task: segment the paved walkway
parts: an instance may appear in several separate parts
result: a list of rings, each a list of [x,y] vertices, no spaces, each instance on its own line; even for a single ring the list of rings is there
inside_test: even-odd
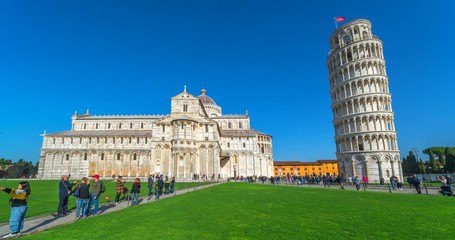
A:
[[[43,217],[32,217],[26,219],[23,234],[31,234],[53,228],[57,226],[68,224],[76,221],[75,209],[71,213],[63,217],[51,215]],[[118,204],[111,203],[100,205],[100,210],[103,215],[106,214],[124,209],[129,206],[130,202],[123,201]],[[222,183],[214,183],[212,184],[204,185],[185,189],[177,191],[173,194],[166,195],[162,195],[160,199],[164,199],[194,191],[214,186]],[[369,185],[366,191],[389,192],[388,185]],[[408,186],[403,186],[403,190],[392,190],[392,194],[417,194],[415,189]],[[429,187],[426,191],[422,185],[422,195],[426,195],[428,190],[428,195],[436,195],[443,196],[438,192],[440,188],[434,187]],[[288,185],[282,182],[280,186],[292,186],[302,188],[324,188],[324,185],[313,185],[309,184],[301,185]],[[9,223],[0,224],[0,237],[9,233]],[[139,200],[139,204],[145,204],[156,201],[154,197],[141,197]],[[345,185],[345,189],[348,190],[355,191],[355,185]],[[340,189],[336,184],[326,188],[336,189]],[[268,180],[265,184],[271,184]],[[260,181],[255,184],[262,184]],[[364,191],[362,187],[360,191]]]
[[[62,225],[68,224],[76,221],[76,217],[75,208],[67,215],[62,217],[53,215],[53,214],[47,216],[41,217],[30,217],[25,220],[24,229],[21,235],[30,234],[42,231]],[[121,210],[129,207],[130,203],[129,201],[123,201],[118,204],[110,203],[104,204],[99,207],[102,215]],[[160,200],[172,197],[177,195],[181,195],[186,193],[210,187],[220,184],[221,183],[213,183],[189,188],[176,191],[175,194],[161,195]],[[9,233],[9,222],[0,225],[0,237]],[[156,201],[153,195],[152,197],[143,197],[139,198],[139,204],[145,204]]]

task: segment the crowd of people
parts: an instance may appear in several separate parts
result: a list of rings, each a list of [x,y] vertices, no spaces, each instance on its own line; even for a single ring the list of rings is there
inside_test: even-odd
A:
[[[63,175],[59,183],[59,201],[57,211],[58,216],[64,216],[69,214],[68,205],[69,196],[76,196],[76,215],[77,219],[82,219],[88,216],[100,214],[99,205],[99,199],[101,194],[105,192],[107,186],[100,179],[100,175],[96,174],[92,176],[93,183],[90,183],[90,178],[84,177],[78,182],[77,180],[69,181],[69,176]],[[268,179],[271,184],[293,184],[297,185],[314,184],[328,186],[337,185],[343,190],[345,184],[354,185],[356,190],[360,190],[362,184],[365,191],[369,182],[368,177],[349,176],[345,179],[340,175],[329,175],[309,176],[280,176],[268,178],[264,176],[250,176],[246,177],[240,176],[228,179],[228,181],[244,181],[252,183],[261,182],[264,184]],[[12,188],[0,187],[0,191],[4,191],[11,196],[10,203],[11,207],[10,222],[10,233],[2,237],[4,238],[17,237],[23,229],[27,207],[28,198],[31,193],[31,188],[29,182],[23,181],[18,184],[17,188]],[[159,175],[152,175],[147,178],[148,196],[151,197],[155,194],[155,199],[160,199],[161,194],[171,194],[175,192],[175,178]],[[139,194],[141,191],[141,181],[139,177],[135,179],[131,186],[131,197],[129,197],[129,190],[126,186],[126,182],[121,175],[116,180],[116,191],[115,204],[119,203],[123,200],[131,200],[131,206],[139,205]],[[440,175],[437,180],[441,183],[441,190],[439,191],[442,195],[453,196],[453,179],[448,175],[444,176]],[[415,175],[407,178],[408,186],[415,188],[418,194],[421,194],[421,180]],[[392,190],[403,190],[403,183],[397,176],[391,176],[389,180]],[[380,184],[384,186],[384,179],[381,179]],[[105,200],[110,200],[107,195]]]

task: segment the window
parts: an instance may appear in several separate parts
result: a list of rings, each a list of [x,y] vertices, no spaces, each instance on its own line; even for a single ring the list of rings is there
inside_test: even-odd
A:
[[[104,153],[101,153],[100,160],[104,160]]]
[[[205,126],[205,132],[208,132],[209,130],[207,123]]]
[[[145,144],[149,143],[148,142],[148,139],[146,137],[145,139]]]
[[[140,128],[143,129],[144,125],[141,121],[141,123]]]
[[[87,160],[87,156],[88,158],[87,153],[84,153],[84,158],[82,159]]]
[[[99,124],[97,123],[96,122],[95,129],[98,129]]]
[[[108,129],[112,128],[111,127],[111,123],[108,123]]]
[[[69,160],[69,154],[66,154],[65,159],[68,160]]]
[[[121,140],[121,144],[123,144],[123,137],[121,137],[120,140]]]
[[[130,123],[130,129],[134,128],[133,127],[133,123]]]
[[[187,112],[188,110],[188,106],[189,105],[185,104],[183,106],[183,112]]]
[[[162,128],[162,132],[165,132],[165,125],[163,125]]]
[[[227,146],[228,147],[230,147],[230,143],[228,141]]]
[[[115,137],[113,137],[112,142],[114,145],[115,143]]]
[[[99,142],[100,138],[98,136],[97,138],[97,144],[99,144]]]
[[[65,142],[65,138],[62,138],[62,144],[66,143]]]
[[[139,137],[137,137],[137,144],[139,144],[140,140],[139,142]]]
[[[362,151],[364,150],[364,148],[363,144],[359,144],[359,150]]]
[[[53,138],[53,144],[55,144],[56,140],[57,139]]]
[[[240,129],[242,129],[243,128],[242,123],[243,122],[239,122],[238,127]]]
[[[89,144],[91,144],[91,140],[92,140],[90,136],[89,138]]]
[[[228,129],[231,129],[232,127],[232,123],[230,122],[228,122]]]
[[[137,154],[135,152],[133,155],[133,160],[137,160]]]
[[[118,128],[121,129],[122,127],[122,123],[119,123]]]
[[[130,136],[129,139],[129,144],[131,144],[132,140]]]
[[[205,137],[205,141],[208,141],[208,137]]]
[[[71,144],[73,144],[73,138],[71,136]]]
[[[82,138],[79,138],[79,144],[82,144]]]
[[[119,152],[117,155],[117,160],[121,160],[121,156]]]
[[[84,123],[83,128],[84,129],[86,129],[86,123]]]
[[[245,148],[246,147],[246,143],[243,143],[243,147]]]

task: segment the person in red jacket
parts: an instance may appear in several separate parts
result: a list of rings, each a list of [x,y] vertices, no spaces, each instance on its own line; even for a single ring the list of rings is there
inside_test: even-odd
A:
[[[368,185],[368,181],[369,181],[367,176],[365,174],[362,179],[363,184],[364,188],[364,190],[366,190]]]

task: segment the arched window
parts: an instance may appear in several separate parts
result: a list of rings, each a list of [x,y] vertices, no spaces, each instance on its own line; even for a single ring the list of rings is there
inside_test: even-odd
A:
[[[132,140],[130,136],[129,138],[129,144],[133,143],[132,142]]]
[[[141,125],[140,126],[142,130],[144,126],[144,125],[141,121]]]
[[[241,129],[243,128],[242,122],[239,122],[238,126],[240,130]]]
[[[209,130],[207,123],[205,126],[205,132],[208,132]]]
[[[104,153],[101,153],[100,160],[104,160]]]
[[[108,123],[108,129],[112,128],[111,127],[111,123]]]
[[[344,44],[349,44],[351,42],[351,38],[350,35],[345,35],[344,37],[343,35],[343,40]]]
[[[134,128],[133,127],[133,123],[130,123],[130,129]]]
[[[120,153],[117,153],[117,160],[121,160],[121,156]]]
[[[122,127],[122,123],[119,123],[118,128],[121,129]]]
[[[137,154],[135,152],[133,155],[133,160],[137,160]]]
[[[69,160],[69,154],[66,154],[65,159],[65,160]]]
[[[84,152],[84,160],[87,160],[87,156],[88,157],[86,152],[85,154]]]
[[[230,122],[228,122],[228,129],[232,129],[232,123]]]
[[[183,112],[187,112],[188,110],[188,106],[189,105],[185,104],[183,106]]]

